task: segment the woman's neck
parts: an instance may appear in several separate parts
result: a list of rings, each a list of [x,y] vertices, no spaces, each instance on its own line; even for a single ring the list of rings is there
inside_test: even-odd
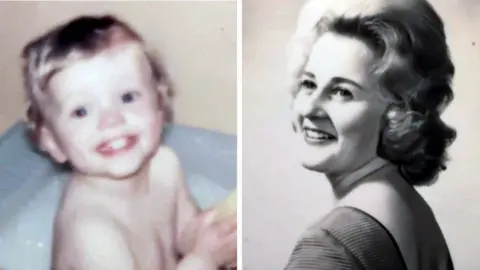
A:
[[[326,175],[331,185],[337,200],[342,198],[344,196],[358,184],[363,180],[375,175],[380,171],[387,167],[390,167],[391,163],[379,157],[376,157],[362,164],[355,169],[343,174],[338,175],[328,174]]]

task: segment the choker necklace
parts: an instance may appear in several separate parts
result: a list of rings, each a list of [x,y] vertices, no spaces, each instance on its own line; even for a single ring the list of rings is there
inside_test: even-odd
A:
[[[344,187],[348,187],[354,184],[355,182],[360,180],[375,173],[389,165],[389,163],[383,159],[375,158],[351,173],[346,175],[345,177],[342,177],[336,181],[334,181],[333,188],[336,189],[340,187],[340,186]]]

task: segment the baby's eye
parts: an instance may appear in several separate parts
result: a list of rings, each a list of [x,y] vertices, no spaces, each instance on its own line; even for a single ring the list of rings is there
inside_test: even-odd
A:
[[[330,94],[330,98],[333,100],[345,101],[352,100],[353,98],[353,96],[352,91],[349,90],[345,88],[337,86],[332,89]]]
[[[76,108],[71,114],[73,117],[78,118],[82,118],[86,116],[87,116],[87,110],[83,107],[78,107],[80,108]]]
[[[137,93],[132,91],[128,91],[130,92],[127,92],[123,94],[122,94],[121,98],[123,103],[130,103],[136,100],[137,96]]]

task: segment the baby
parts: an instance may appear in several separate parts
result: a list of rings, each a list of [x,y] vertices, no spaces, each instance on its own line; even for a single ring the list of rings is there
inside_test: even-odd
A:
[[[209,270],[236,263],[236,216],[216,222],[214,210],[200,213],[187,191],[178,158],[172,150],[160,144],[163,124],[171,119],[170,102],[172,91],[164,70],[147,51],[141,37],[130,27],[113,16],[91,17],[84,16],[59,26],[26,45],[23,51],[23,74],[29,101],[28,117],[31,134],[37,145],[58,163],[68,163],[73,169],[72,178],[65,188],[55,221],[52,257],[52,269],[105,270],[165,270],[182,269]]]

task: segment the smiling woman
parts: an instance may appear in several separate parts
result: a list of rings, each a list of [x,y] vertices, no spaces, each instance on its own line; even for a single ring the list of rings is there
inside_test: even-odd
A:
[[[293,106],[294,124],[297,130],[298,138],[303,141],[302,150],[303,165],[310,169],[320,171],[332,176],[338,176],[349,172],[368,162],[376,156],[376,146],[380,132],[380,118],[387,105],[375,93],[374,80],[368,71],[374,59],[373,53],[364,43],[357,39],[343,36],[333,33],[325,33],[313,46],[311,54],[299,83],[300,84],[293,100]]]
[[[455,69],[450,58],[442,21],[429,3],[425,1],[348,1],[314,1],[307,2],[301,13],[297,29],[292,41],[290,59],[293,125],[302,164],[306,169],[325,174],[332,187],[337,200],[336,208],[320,221],[311,226],[298,242],[285,269],[454,269],[447,245],[434,214],[428,205],[413,187],[434,182],[440,170],[445,169],[446,149],[455,138],[455,131],[440,120],[440,115],[454,96],[450,84]]]

